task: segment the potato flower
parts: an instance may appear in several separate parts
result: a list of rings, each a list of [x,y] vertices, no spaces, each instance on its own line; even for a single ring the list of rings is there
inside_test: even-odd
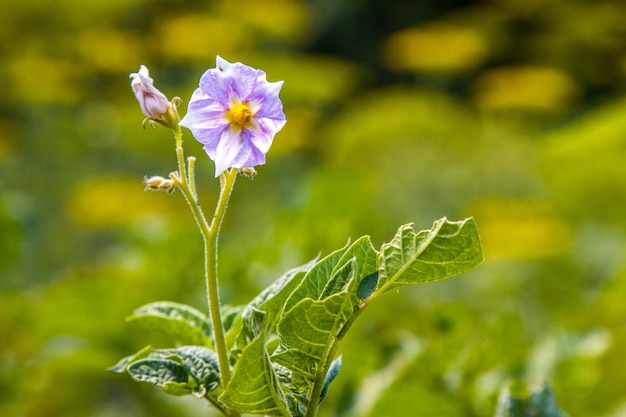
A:
[[[229,168],[252,168],[266,163],[266,155],[273,141],[274,136],[284,125],[286,121],[281,102],[278,95],[284,81],[268,82],[264,71],[252,68],[241,63],[230,63],[218,56],[216,68],[207,70],[200,79],[199,88],[194,91],[190,100],[187,114],[180,120],[180,125],[189,128],[196,139],[204,145],[204,149],[216,166],[216,177]]]

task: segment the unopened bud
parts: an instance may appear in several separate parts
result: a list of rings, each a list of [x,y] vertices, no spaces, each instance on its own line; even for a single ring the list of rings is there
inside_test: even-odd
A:
[[[147,66],[141,65],[138,73],[130,73],[131,83],[131,87],[139,103],[142,112],[147,116],[148,120],[162,124],[167,127],[174,127],[180,119],[177,112],[177,106],[181,100],[176,98],[171,101],[153,85],[153,79],[149,76],[149,72]]]
[[[251,180],[254,179],[257,174],[257,171],[253,168],[243,168],[240,170],[240,174],[246,177]]]
[[[144,181],[145,191],[151,190],[156,191],[165,191],[169,193],[173,192],[175,188],[175,182],[171,179],[166,179],[160,176],[154,176],[150,177],[144,177]]]

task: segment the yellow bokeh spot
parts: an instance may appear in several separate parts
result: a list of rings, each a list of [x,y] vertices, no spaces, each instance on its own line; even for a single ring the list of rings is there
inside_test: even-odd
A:
[[[79,89],[81,84],[76,82],[83,74],[82,69],[69,59],[53,59],[24,54],[7,63],[9,79],[5,82],[11,88],[13,98],[32,103],[76,103],[85,93]]]
[[[487,259],[499,258],[528,260],[568,254],[571,249],[573,238],[573,232],[570,226],[564,221],[551,213],[550,206],[545,202],[533,200],[519,200],[494,198],[481,200],[471,208],[479,226],[483,248]]]
[[[184,59],[200,59],[205,61],[207,56],[219,54],[223,56],[227,56],[236,51],[239,53],[246,48],[254,46],[253,38],[244,24],[237,20],[226,18],[214,17],[192,14],[173,17],[169,16],[159,27],[161,33],[157,35],[159,39],[155,40],[154,44],[158,46],[166,57],[177,60]]]
[[[157,216],[167,213],[172,204],[170,196],[166,193],[144,192],[141,179],[130,179],[117,178],[97,181],[86,181],[77,185],[68,198],[67,207],[68,214],[74,223],[93,228],[104,228],[114,226],[131,225],[143,218]]]
[[[243,24],[265,37],[283,38],[292,42],[306,39],[311,25],[312,10],[308,2],[301,0],[245,0],[245,10],[243,14],[240,6],[234,7],[232,2],[222,2],[222,6],[219,10],[223,16]]]
[[[385,41],[383,47],[384,57],[388,67],[395,70],[448,71],[456,72],[476,68],[486,59],[488,53],[486,43],[479,33],[468,28],[445,23],[430,23],[423,26],[401,30],[390,35]]]
[[[129,72],[129,62],[134,62],[138,56],[142,55],[140,39],[128,32],[111,29],[88,29],[77,38],[77,48],[82,57],[88,62],[96,68],[109,71]]]
[[[476,102],[482,107],[488,109],[521,109],[543,111],[562,111],[568,109],[578,96],[578,86],[567,74],[557,69],[544,67],[526,66],[522,67],[507,67],[487,71],[478,78],[474,86]]]

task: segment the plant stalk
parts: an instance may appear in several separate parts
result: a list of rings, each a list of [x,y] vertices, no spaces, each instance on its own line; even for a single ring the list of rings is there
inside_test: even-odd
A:
[[[231,373],[221,314],[221,308],[219,294],[217,269],[219,233],[236,179],[238,170],[232,169],[222,174],[220,178],[221,191],[212,221],[208,223],[198,200],[195,187],[194,158],[189,158],[189,173],[186,168],[182,142],[182,135],[181,128],[177,125],[174,130],[178,168],[178,172],[170,175],[183,194],[191,210],[203,238],[205,263],[205,276],[209,316],[213,330],[213,339],[218,360],[222,388],[225,389],[231,379]],[[227,409],[227,415],[235,416],[239,414]]]

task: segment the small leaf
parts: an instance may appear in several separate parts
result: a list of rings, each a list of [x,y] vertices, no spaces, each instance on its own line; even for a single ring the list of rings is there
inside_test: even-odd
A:
[[[208,318],[204,314],[189,306],[172,302],[164,302],[162,301],[149,304],[136,309],[131,316],[127,317],[127,321],[148,330],[156,330],[169,336],[181,343],[187,345],[195,345],[212,346],[211,336],[212,332]]]
[[[408,224],[401,227],[391,242],[383,244],[380,252],[378,286],[377,291],[383,292],[388,291],[401,285],[424,283],[447,279],[472,269],[483,261],[483,257],[478,233],[474,220],[470,218],[457,222],[450,222],[445,217],[434,223],[432,229],[414,233],[413,224]]]
[[[169,353],[179,359],[186,370],[197,382],[201,386],[209,391],[216,388],[220,381],[219,366],[216,353],[206,347],[198,346],[184,346],[174,349],[162,350],[163,353]]]
[[[177,362],[166,359],[141,359],[130,364],[127,369],[129,373],[136,381],[147,382],[163,389],[168,383],[166,392],[176,395],[180,395],[189,394],[191,391],[190,387],[184,388],[188,381],[188,374],[185,368]]]
[[[276,416],[289,416],[287,409],[286,400],[265,348],[265,342],[263,334],[250,343],[243,351],[233,370],[232,378],[219,400],[228,407],[236,411],[243,413],[260,414]]]

